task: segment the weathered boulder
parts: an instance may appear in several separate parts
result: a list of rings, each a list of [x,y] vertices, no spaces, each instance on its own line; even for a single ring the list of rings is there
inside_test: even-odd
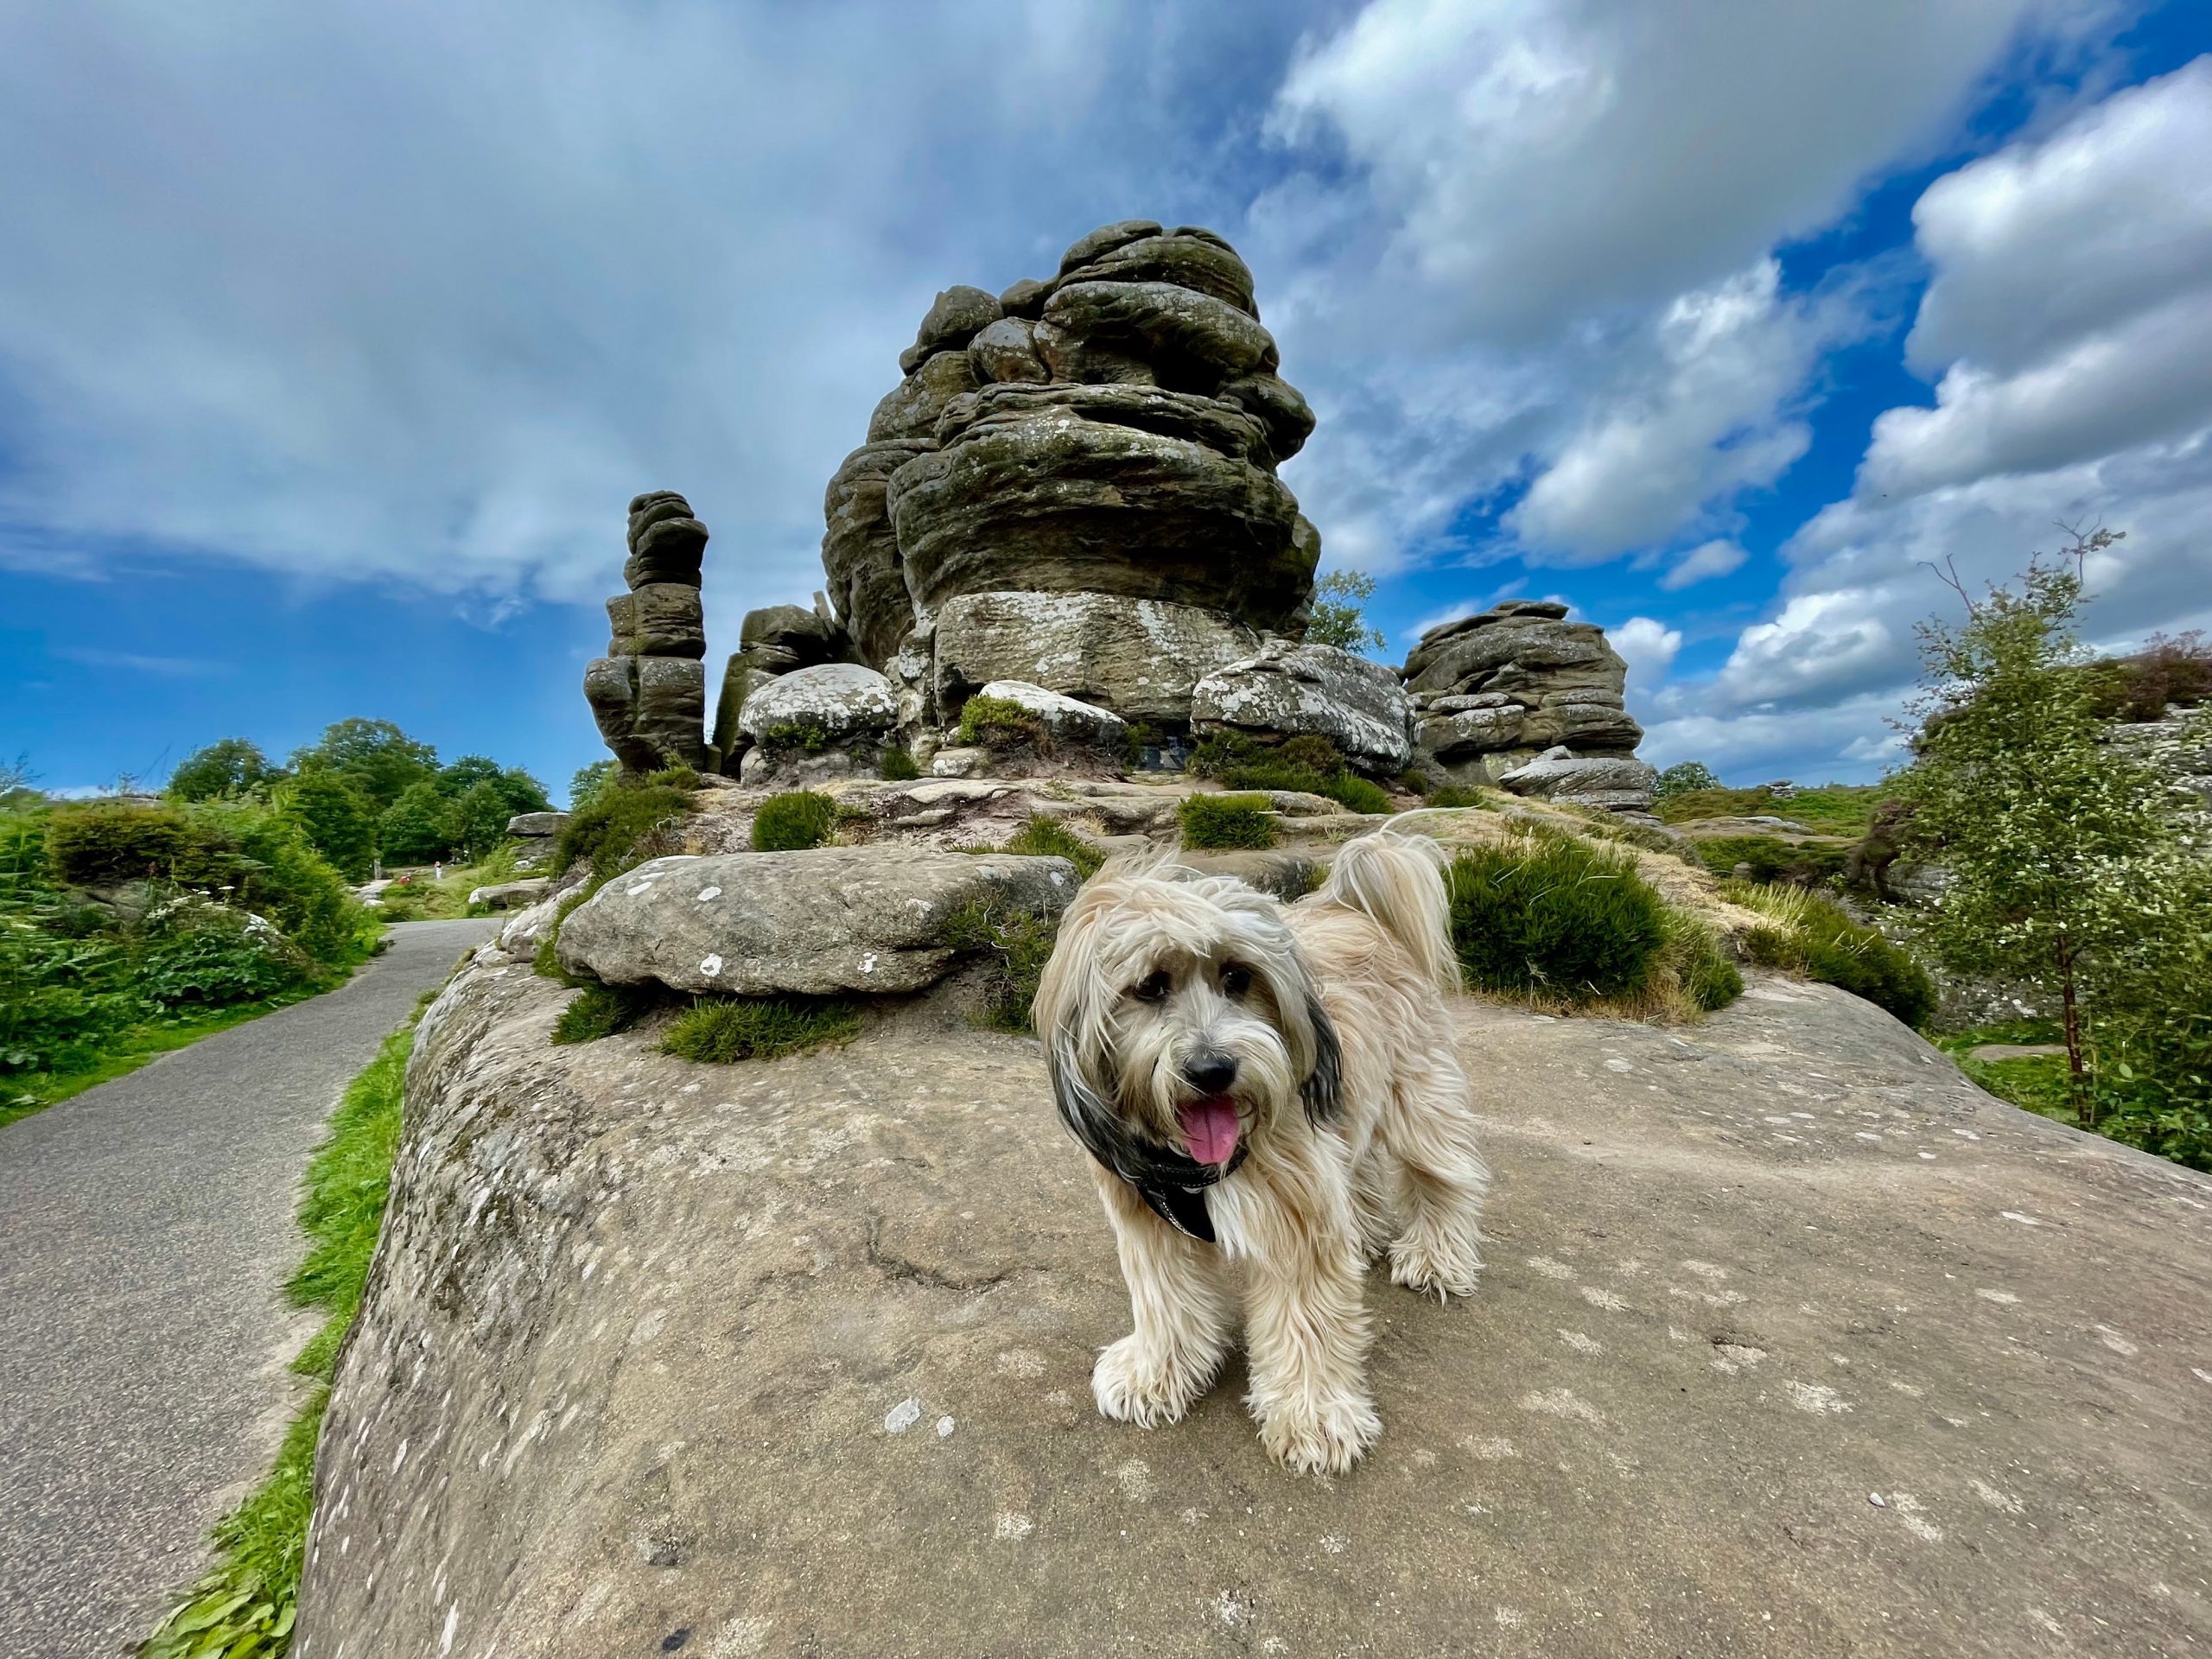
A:
[[[547,810],[514,815],[507,821],[506,832],[510,836],[520,839],[556,839],[567,826],[570,815],[566,811]]]
[[[976,423],[945,448],[914,458],[890,477],[887,498],[909,589],[918,608],[933,613],[963,593],[1011,590],[1105,593],[1223,609],[1255,626],[1279,626],[1311,590],[1312,573],[1291,543],[1296,501],[1270,471],[1203,445],[1102,417],[1103,410],[1046,402],[1022,418]],[[992,387],[991,397],[1019,396],[1027,388]]]
[[[704,766],[704,665],[690,658],[621,656],[595,660],[587,667],[584,690],[603,739],[626,770],[648,772],[675,766]]]
[[[538,877],[479,887],[471,890],[467,901],[471,908],[480,906],[491,910],[499,911],[525,909],[541,901],[552,886],[549,878]]]
[[[1127,720],[1183,725],[1190,719],[1192,691],[1205,673],[1255,654],[1260,638],[1224,613],[1155,600],[1135,600],[1101,594],[1012,592],[966,593],[950,601],[937,618],[934,658],[939,704],[950,709],[992,679],[1015,679],[1032,683],[1113,711]]]
[[[867,435],[870,445],[891,440],[929,437],[945,404],[957,395],[975,389],[975,377],[965,352],[945,351],[936,353],[922,363],[879,403],[870,420]]]
[[[703,658],[706,647],[702,610],[698,587],[675,582],[651,582],[606,601],[612,634],[607,653],[611,656],[669,656]]]
[[[1007,316],[992,323],[977,334],[967,347],[971,372],[979,386],[1000,382],[1042,383],[1050,379],[1052,374],[1037,351],[1033,321]]]
[[[700,581],[703,553],[709,536],[705,525],[695,518],[683,516],[660,518],[633,518],[630,542],[631,553],[625,565],[626,583],[633,589],[652,584],[674,584],[696,588]],[[680,497],[659,497],[650,503],[645,514],[687,505]]]
[[[1020,730],[992,729],[982,735],[982,747],[991,758],[990,765],[1002,767],[1014,754],[1020,756],[1020,771],[1032,775],[1073,772],[1098,776],[1117,776],[1128,764],[1128,725],[1118,715],[1030,683],[1011,679],[989,681],[976,695],[1021,709],[1026,716]],[[959,773],[938,772],[935,775],[968,775],[973,766]]]
[[[842,642],[819,613],[797,605],[784,604],[748,611],[741,623],[741,646],[758,666],[772,676],[832,661],[837,657]]]
[[[658,983],[683,992],[724,991],[742,995],[914,992],[939,980],[961,954],[947,936],[948,918],[971,904],[1001,905],[1055,917],[1080,885],[1073,867],[1063,859],[946,852],[891,844],[664,858],[648,861],[603,887],[563,921],[556,946],[563,968],[613,984]]]
[[[887,673],[902,652],[929,652],[938,618],[963,596],[1019,591],[1150,600],[1224,613],[1232,626],[1303,636],[1320,540],[1274,471],[1313,431],[1313,411],[1277,372],[1277,346],[1257,319],[1249,271],[1226,241],[1209,229],[1135,219],[1101,227],[1071,245],[1053,278],[1016,283],[995,298],[974,288],[945,290],[900,361],[907,378],[877,406],[865,447],[847,458],[826,494],[823,556],[830,595],[863,660]],[[931,683],[981,684],[958,663],[949,669],[897,672],[912,722],[928,721]],[[1070,691],[1047,672],[987,672]],[[1188,714],[1179,693],[1158,714],[1179,723]],[[1177,677],[1166,662],[1139,679]]]
[[[1530,761],[1503,773],[1496,781],[1512,792],[1565,804],[1619,810],[1649,811],[1652,804],[1657,775],[1655,769],[1631,756],[1618,755],[1577,757],[1556,747]]]
[[[826,490],[823,558],[831,597],[861,652],[871,664],[883,664],[915,626],[913,606],[904,576],[897,537],[886,505],[886,488],[891,474],[909,461],[938,447],[932,436],[868,443],[847,457]]]
[[[898,706],[893,689],[883,675],[855,664],[828,664],[799,670],[756,683],[746,697],[736,720],[740,735],[748,746],[741,774],[747,782],[776,780],[781,767],[810,779],[845,775],[856,769],[873,767],[898,720]]]
[[[1192,719],[1195,731],[1229,730],[1285,736],[1313,734],[1328,738],[1353,763],[1370,771],[1393,774],[1404,768],[1410,755],[1408,704],[1394,671],[1338,647],[1270,642],[1256,656],[1212,671],[1198,681],[1192,692]]]
[[[1625,663],[1611,651],[1597,625],[1564,621],[1565,607],[1550,601],[1510,601],[1490,611],[1428,632],[1408,658],[1403,672],[1409,690],[1440,695],[1493,690],[1512,690],[1539,684],[1549,689],[1586,687],[1620,692],[1625,676]]]
[[[933,353],[964,348],[976,334],[1001,318],[1004,310],[996,298],[982,289],[965,285],[957,285],[940,292],[918,327],[915,342],[902,353],[899,361],[902,371],[911,374]]]
[[[1796,1659],[2018,1659],[2027,1654],[2183,1655],[2202,1647],[2212,1444],[2202,1432],[2212,1359],[2212,1180],[1991,1100],[1903,1026],[1843,993],[1753,975],[1748,996],[1703,1025],[1665,1029],[1464,1002],[1452,1015],[1494,1169],[1487,1273],[1471,1300],[1442,1306],[1368,1275],[1381,1441],[1348,1478],[1294,1479],[1267,1459],[1243,1406],[1239,1360],[1179,1425],[1147,1431],[1099,1417],[1089,1386],[1098,1349],[1128,1330],[1127,1294],[1079,1153],[1056,1124],[1039,1046],[925,1007],[873,1026],[849,1047],[767,1064],[696,1066],[659,1054],[652,1030],[561,1047],[546,1039],[569,991],[488,950],[441,996],[419,1028],[383,1243],[325,1417],[295,1649],[302,1659],[361,1656],[1020,1654],[1544,1655],[1552,1659],[1786,1654]]]

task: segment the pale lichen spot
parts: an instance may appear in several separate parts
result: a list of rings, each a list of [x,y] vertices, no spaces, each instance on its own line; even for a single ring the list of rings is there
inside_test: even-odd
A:
[[[2139,1346],[2119,1332],[2106,1325],[2098,1324],[2094,1327],[2103,1345],[2111,1351],[2124,1357],[2133,1357],[2139,1353]]]
[[[2014,1306],[2018,1304],[2021,1299],[2015,1294],[1999,1289],[1981,1287],[1976,1289],[1975,1294],[1977,1297],[2001,1306]]]
[[[1581,1286],[1579,1291],[1583,1299],[1592,1306],[1609,1312],[1629,1312],[1629,1304],[1609,1290],[1599,1287]]]
[[[2022,1515],[2024,1506],[2020,1499],[1978,1478],[1974,1478],[1969,1482],[1977,1496],[1991,1508],[2010,1515]]]
[[[720,896],[722,890],[719,886],[709,886],[699,891],[696,896],[697,902],[706,902]]]
[[[1557,1332],[1563,1343],[1576,1351],[1586,1355],[1594,1356],[1603,1351],[1602,1344],[1585,1333],[1561,1329]]]
[[[1555,1279],[1567,1280],[1574,1277],[1574,1269],[1547,1255],[1527,1257],[1527,1265],[1541,1274]]]
[[[995,1516],[994,1538],[1003,1541],[1018,1541],[1027,1537],[1033,1531],[1033,1522],[1027,1514],[1002,1510]]]
[[[922,1403],[918,1398],[911,1396],[895,1404],[882,1419],[882,1427],[887,1433],[893,1435],[902,1434],[919,1420],[922,1414]]]
[[[724,965],[724,959],[718,954],[710,954],[701,960],[700,971],[705,976],[710,978],[719,976]]]
[[[1521,1453],[1510,1440],[1501,1437],[1480,1437],[1471,1435],[1462,1439],[1458,1444],[1480,1460],[1495,1461],[1517,1458]]]
[[[1516,1402],[1521,1410],[1577,1421],[1594,1427],[1605,1427],[1607,1420],[1597,1408],[1564,1387],[1524,1394]]]
[[[1851,1404],[1841,1398],[1835,1389],[1827,1385],[1786,1379],[1781,1385],[1785,1396],[1799,1409],[1812,1414],[1823,1415],[1840,1414],[1854,1409]]]

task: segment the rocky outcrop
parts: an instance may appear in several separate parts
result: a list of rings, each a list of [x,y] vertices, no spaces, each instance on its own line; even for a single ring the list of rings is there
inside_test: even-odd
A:
[[[847,641],[838,626],[818,610],[811,611],[792,605],[778,605],[747,613],[741,627],[741,648],[727,663],[715,720],[709,756],[719,770],[737,776],[748,747],[756,741],[746,729],[741,713],[752,695],[781,676],[835,661],[844,656]]]
[[[1274,641],[1254,657],[1217,670],[1198,682],[1192,693],[1192,729],[1201,734],[1219,731],[1284,736],[1314,735],[1328,739],[1345,758],[1364,770],[1395,777],[1410,758],[1408,701],[1394,671],[1337,647]]]
[[[677,991],[810,995],[912,993],[938,982],[960,953],[947,939],[947,918],[969,905],[1006,906],[1049,918],[1057,916],[1076,893],[1080,880],[1065,859],[944,852],[899,845],[822,848],[810,851],[668,857],[650,861],[602,887],[563,922],[556,946],[563,968],[615,985],[658,984]]]
[[[699,591],[707,531],[683,496],[671,491],[638,495],[630,504],[625,577],[629,591],[607,601],[612,634],[607,654],[588,666],[583,689],[603,739],[626,771],[649,772],[670,766],[705,767],[705,639]]]
[[[1568,799],[1601,792],[1616,810],[1649,811],[1651,782],[1627,782],[1649,772],[1631,760],[1643,733],[1624,706],[1626,665],[1594,624],[1566,621],[1567,607],[1555,601],[1515,601],[1427,632],[1401,671],[1412,706],[1414,747],[1425,769],[1454,783],[1503,785],[1534,794],[1567,786]],[[1552,760],[1531,772],[1538,757],[1558,747],[1575,761],[1630,760],[1630,766],[1597,767],[1586,775],[1610,780],[1580,790],[1567,785]]]
[[[944,716],[987,680],[1014,677],[1179,731],[1188,721],[1190,689],[1206,670],[1252,651],[1260,631],[1300,631],[1309,600],[1319,538],[1274,472],[1313,430],[1312,410],[1279,374],[1275,344],[1258,319],[1249,269],[1212,232],[1136,219],[1100,228],[1071,245],[1051,279],[1017,283],[995,297],[971,287],[941,293],[899,362],[906,378],[875,410],[866,445],[848,457],[826,492],[823,558],[830,597],[861,658],[908,690],[916,722]],[[1112,615],[1108,638],[1070,642],[1067,627]],[[1037,637],[1015,638],[1027,620],[1016,594],[1065,601],[1030,607]]]
[[[517,867],[521,869],[535,869],[553,857],[559,838],[569,820],[569,813],[550,810],[514,815],[507,823],[507,836],[518,842]]]
[[[1381,1441],[1347,1478],[1297,1480],[1269,1462],[1243,1408],[1240,1362],[1176,1425],[1148,1431],[1101,1418],[1090,1398],[1097,1351],[1128,1329],[1127,1294],[1079,1153],[1057,1124],[1037,1043],[980,1030],[935,1004],[877,1014],[851,1046],[773,1062],[697,1066],[659,1054],[655,1028],[563,1047],[547,1038],[571,991],[485,949],[422,1021],[379,1255],[325,1416],[295,1650],[302,1659],[361,1656],[1010,1654],[1541,1654],[1564,1659],[1781,1653],[1812,1659],[2184,1654],[2202,1646],[2212,1305],[2212,1181],[1991,1100],[1904,1027],[1848,995],[1753,974],[1746,997],[1703,1025],[1665,1029],[1462,1002],[1452,1015],[1495,1171],[1487,1270],[1472,1300],[1445,1307],[1368,1275]]]
[[[798,669],[758,683],[745,699],[736,718],[737,730],[746,747],[740,775],[748,783],[799,782],[875,771],[899,719],[894,690],[883,676],[858,664],[833,663]]]
[[[1651,804],[1656,780],[1656,771],[1631,755],[1576,756],[1562,745],[1546,751],[1538,758],[1504,772],[1497,782],[1513,792],[1562,804],[1621,811],[1646,811]]]

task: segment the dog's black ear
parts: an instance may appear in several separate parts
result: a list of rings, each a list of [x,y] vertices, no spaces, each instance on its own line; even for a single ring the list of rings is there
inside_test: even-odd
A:
[[[1317,996],[1308,995],[1306,1012],[1313,1031],[1315,1058],[1313,1068],[1301,1089],[1308,1120],[1317,1125],[1331,1121],[1338,1112],[1343,1057],[1340,1040],[1333,1024]]]
[[[1117,1115],[1090,1084],[1066,1044],[1056,1041],[1048,1051],[1048,1067],[1058,1115],[1065,1127],[1103,1166],[1127,1180],[1134,1166],[1128,1135]]]

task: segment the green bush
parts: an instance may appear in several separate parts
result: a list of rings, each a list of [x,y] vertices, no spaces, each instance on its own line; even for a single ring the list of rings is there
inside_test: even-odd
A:
[[[1049,729],[1038,714],[1009,699],[977,696],[971,696],[963,706],[957,734],[958,743],[963,747],[982,746],[998,747],[1026,745],[1041,753],[1050,750]]]
[[[1700,1009],[1709,1014],[1727,1006],[1742,995],[1745,986],[1739,971],[1712,928],[1691,913],[1669,908],[1667,916],[1663,962],[1672,969],[1688,998]]]
[[[45,828],[45,845],[52,874],[67,885],[91,887],[108,887],[131,880],[170,878],[180,858],[188,860],[203,849],[183,810],[167,805],[115,800],[96,801],[54,810]]]
[[[1143,751],[1147,747],[1157,747],[1162,743],[1163,734],[1156,725],[1148,721],[1135,720],[1127,722],[1124,739],[1126,768],[1133,772],[1143,766]]]
[[[1266,796],[1250,794],[1197,794],[1185,798],[1179,810],[1183,846],[1195,849],[1262,849],[1274,847],[1278,839],[1275,821]]]
[[[1777,836],[1739,836],[1696,839],[1693,843],[1697,855],[1713,874],[1725,879],[1733,877],[1739,864],[1749,867],[1749,880],[1764,884],[1784,883],[1808,887],[1827,885],[1844,875],[1851,850],[1846,847],[1792,842]]]
[[[1392,804],[1386,791],[1376,784],[1349,772],[1323,780],[1318,792],[1348,807],[1355,812],[1369,815],[1389,814],[1392,809]]]
[[[658,999],[649,988],[587,983],[556,1018],[550,1040],[557,1046],[594,1041],[628,1029],[651,1011]]]
[[[1032,1030],[1031,1011],[1042,974],[1057,939],[1058,921],[1027,911],[976,899],[948,917],[943,937],[949,948],[984,957],[989,964],[985,984],[982,1023],[990,1027],[1018,1033]]]
[[[837,820],[837,805],[832,798],[817,791],[797,791],[770,796],[759,807],[751,827],[751,844],[755,850],[766,852],[800,850],[819,847],[828,841]]]
[[[861,1029],[858,1007],[846,1000],[796,997],[702,997],[696,999],[671,1025],[662,1044],[663,1052],[680,1058],[708,1064],[727,1064],[750,1059],[768,1059],[849,1039]]]
[[[1770,918],[1768,925],[1751,930],[1743,939],[1745,953],[1755,962],[1836,986],[1876,1004],[1916,1030],[1925,1024],[1935,1010],[1938,994],[1926,969],[1907,951],[1875,930],[1855,923],[1835,904],[1796,889],[1732,881],[1723,884],[1724,895]]]
[[[220,906],[194,906],[168,921],[150,927],[136,965],[135,988],[145,1002],[167,1011],[190,1005],[214,1007],[269,998],[302,983],[310,976],[311,965],[302,953],[287,947],[272,928],[254,929],[245,914]]]
[[[1428,798],[1433,786],[1428,776],[1418,769],[1409,768],[1401,774],[1397,783],[1401,790],[1419,798]]]
[[[894,746],[885,748],[881,761],[880,771],[882,778],[889,781],[910,781],[920,778],[919,768],[912,753],[906,747]]]
[[[311,771],[296,776],[276,791],[283,815],[299,828],[308,846],[352,880],[366,879],[374,861],[378,805],[363,795],[345,775],[334,771]]]
[[[1033,817],[996,850],[1008,854],[1063,857],[1076,866],[1081,879],[1087,880],[1105,862],[1105,854],[1059,822],[1039,815]]]
[[[656,841],[669,839],[668,833],[692,808],[693,789],[681,783],[663,781],[619,772],[596,793],[572,812],[557,843],[554,866],[563,872],[580,859],[589,861],[594,881],[601,882],[661,850],[674,851],[675,846],[647,851]]]
[[[831,734],[818,721],[810,719],[778,722],[766,728],[761,734],[760,747],[772,755],[802,752],[810,753],[819,753],[830,747]]]
[[[1558,996],[1571,1001],[1635,995],[1648,985],[1669,940],[1669,913],[1663,901],[1626,857],[1563,836],[1522,844],[1471,849],[1457,856],[1447,872],[1452,938],[1467,983],[1480,989]]]
[[[1700,762],[1692,761],[1676,764],[1662,772],[1657,778],[1654,791],[1656,798],[1663,799],[1691,792],[1718,790],[1722,787],[1721,781],[1709,767]]]

